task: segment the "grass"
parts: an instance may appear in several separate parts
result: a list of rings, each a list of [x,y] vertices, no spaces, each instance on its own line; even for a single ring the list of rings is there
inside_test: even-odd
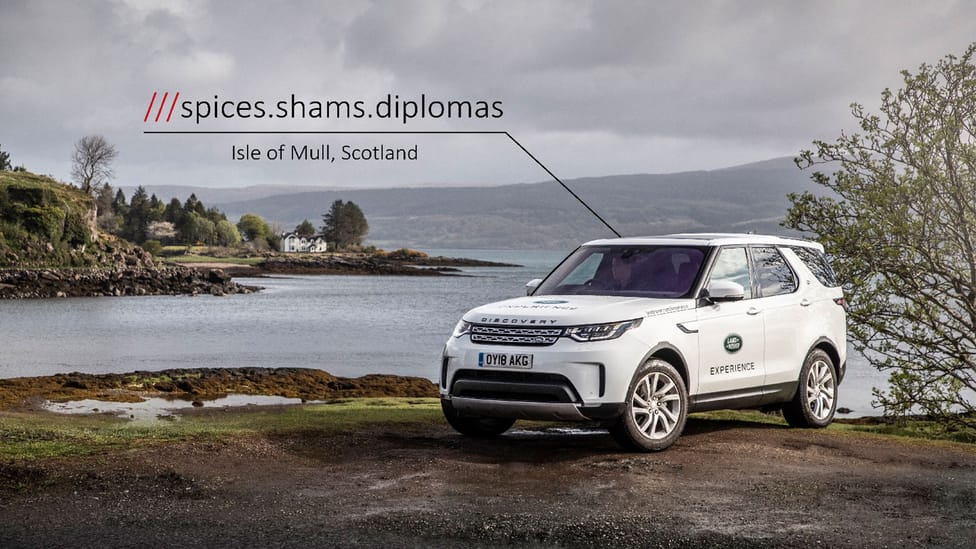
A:
[[[826,430],[838,433],[873,435],[934,442],[963,443],[971,446],[972,451],[976,451],[976,429],[949,429],[937,422],[919,419],[889,420],[879,418],[875,421],[847,420],[838,418]],[[714,421],[755,423],[787,426],[786,422],[779,413],[765,413],[753,410],[720,410],[711,412],[691,414],[690,418],[694,418]]]
[[[156,383],[171,382],[187,379],[200,379],[203,375],[198,372],[186,372],[188,373],[177,374],[172,376],[164,374],[154,375],[129,375],[125,377],[125,386],[138,388],[147,387],[153,387]]]
[[[30,412],[0,412],[0,460],[29,460],[96,455],[183,441],[214,441],[242,437],[277,435],[338,434],[354,432],[369,425],[426,424],[443,422],[437,398],[354,398],[323,404],[283,407],[267,407],[227,413],[209,408],[171,421],[136,422],[105,415],[64,415]],[[948,445],[976,452],[976,432],[945,432],[932,422],[913,420],[900,423],[853,424],[849,423],[834,423],[827,430],[839,435],[889,439],[894,438],[918,444]],[[717,411],[693,414],[692,420],[719,423],[787,425],[780,415],[752,411]]]
[[[311,432],[333,434],[353,431],[367,424],[424,423],[441,420],[439,401],[434,398],[364,398],[338,401],[333,403],[275,408],[248,409],[238,413],[214,413],[190,414],[171,421],[137,422],[106,415],[65,415],[30,412],[0,412],[0,460],[18,459],[25,460],[93,455],[189,440],[217,440],[236,437],[260,435],[284,435]]]

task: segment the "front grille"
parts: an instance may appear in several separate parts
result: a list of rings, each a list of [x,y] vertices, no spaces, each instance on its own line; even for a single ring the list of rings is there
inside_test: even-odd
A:
[[[473,325],[470,330],[471,341],[475,343],[486,344],[538,346],[546,346],[554,344],[563,333],[563,328],[543,327],[513,327],[505,326]]]
[[[563,403],[580,403],[580,397],[570,381],[564,376],[558,374],[527,372],[479,370],[457,370],[451,385],[451,395],[457,397],[534,402]]]

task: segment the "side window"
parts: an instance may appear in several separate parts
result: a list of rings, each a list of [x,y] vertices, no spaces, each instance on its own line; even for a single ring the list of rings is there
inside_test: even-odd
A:
[[[791,248],[810,270],[818,280],[822,284],[827,287],[836,287],[841,285],[836,281],[836,277],[825,256],[817,249],[798,246]]]
[[[797,287],[797,279],[785,260],[775,247],[756,247],[751,249],[755,268],[755,279],[763,297],[793,293]]]
[[[744,294],[746,299],[750,298],[752,294],[752,287],[747,256],[745,248],[739,247],[735,248],[727,248],[721,249],[713,264],[709,282],[724,280],[732,281],[741,285],[744,289]]]

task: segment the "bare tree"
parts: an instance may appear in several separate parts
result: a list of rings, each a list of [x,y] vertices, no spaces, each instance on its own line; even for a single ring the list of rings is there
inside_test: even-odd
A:
[[[72,176],[83,191],[91,195],[95,193],[101,185],[108,181],[114,174],[111,165],[117,154],[116,148],[100,135],[84,136],[76,142],[72,158]]]

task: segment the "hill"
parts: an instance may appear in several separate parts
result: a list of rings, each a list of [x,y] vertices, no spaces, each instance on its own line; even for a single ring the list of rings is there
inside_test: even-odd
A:
[[[285,193],[246,200],[214,202],[231,220],[251,211],[289,230],[306,218],[317,224],[334,199],[352,200],[361,206],[370,223],[369,242],[384,247],[487,248],[560,249],[574,246],[583,240],[609,236],[609,231],[557,184],[552,180],[533,183],[483,187],[398,188],[359,190],[323,190]],[[779,226],[788,205],[787,194],[814,188],[808,173],[798,170],[790,158],[786,157],[722,169],[664,174],[635,174],[565,180],[567,184],[623,235],[653,234],[688,231],[787,232]],[[189,193],[182,195],[173,187],[166,188],[184,200]]]
[[[90,249],[96,238],[94,203],[90,197],[76,188],[29,172],[6,172],[0,172],[0,266],[84,266],[96,264],[100,261],[96,250]]]

